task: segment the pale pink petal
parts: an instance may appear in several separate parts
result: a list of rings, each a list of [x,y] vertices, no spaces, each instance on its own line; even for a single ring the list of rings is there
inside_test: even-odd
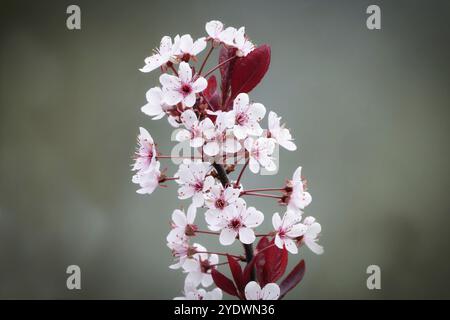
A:
[[[187,225],[187,221],[186,216],[183,211],[176,209],[172,214],[172,220],[176,225],[180,227],[184,227]]]
[[[182,121],[186,128],[190,130],[197,122],[197,117],[194,111],[190,110],[187,110],[183,112],[180,117]]]
[[[196,206],[192,205],[190,207],[189,205],[186,216],[186,220],[187,224],[193,224],[196,216]]]
[[[196,100],[196,96],[194,92],[191,92],[191,93],[185,96],[184,97],[182,101],[183,101],[184,105],[188,107],[191,107],[195,104]]]
[[[237,235],[237,233],[235,230],[228,228],[223,228],[220,234],[220,238],[219,239],[221,244],[227,246],[225,245],[230,245],[234,242]]]
[[[280,216],[278,212],[277,212],[273,214],[272,219],[272,223],[275,230],[278,230],[280,227],[282,223],[281,217]]]
[[[219,144],[215,141],[210,141],[212,142],[207,142],[203,148],[204,153],[209,156],[214,156],[218,154],[220,150]]]
[[[189,64],[183,61],[183,62],[180,63],[178,71],[179,81],[181,80],[182,83],[190,83],[190,82],[192,78],[192,70]],[[178,88],[180,87],[179,85]]]
[[[178,77],[164,73],[159,78],[159,80],[161,84],[164,88],[173,90],[177,90],[180,88],[181,84],[180,80]]]
[[[254,231],[250,228],[249,228],[244,227],[239,229],[239,239],[242,243],[246,244],[250,244],[254,242],[256,237],[255,236]]]
[[[190,54],[195,56],[197,55],[206,48],[207,44],[204,37],[202,37],[195,41],[191,49],[191,50]]]
[[[248,227],[254,228],[262,224],[262,223],[264,219],[264,214],[260,211],[257,210],[253,207],[249,207],[247,210],[245,219],[244,220],[245,225]]]
[[[248,283],[245,288],[245,296],[247,300],[259,300],[261,295],[261,289],[258,283],[254,281],[252,281]]]
[[[280,287],[275,283],[269,283],[265,285],[261,292],[261,296],[262,300],[278,300],[278,299],[280,295]]]
[[[206,79],[202,77],[200,77],[192,83],[192,91],[196,93],[201,92],[206,89],[208,84]]]

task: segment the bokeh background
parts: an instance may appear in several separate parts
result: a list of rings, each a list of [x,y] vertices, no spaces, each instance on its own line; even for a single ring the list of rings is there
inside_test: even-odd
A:
[[[152,121],[138,110],[145,102],[145,91],[157,83],[158,73],[144,74],[138,71],[144,59],[166,34],[191,33],[195,38],[204,35],[204,23],[215,18],[234,26],[244,25],[254,42],[271,44],[272,50],[271,68],[261,85],[250,96],[282,115],[293,133],[300,148],[297,152],[281,152],[279,176],[245,177],[247,186],[281,185],[301,163],[314,200],[306,213],[316,216],[324,227],[321,239],[326,254],[318,257],[305,249],[290,262],[306,259],[307,273],[301,285],[289,295],[289,299],[369,299],[450,298],[449,171],[450,96],[449,23],[450,5],[448,1],[235,1],[0,1],[0,298],[74,298],[170,299],[182,292],[184,274],[167,269],[172,260],[165,242],[172,210],[188,203],[175,200],[176,190],[173,185],[150,196],[138,196],[131,181],[130,165],[139,126],[145,126],[159,143],[162,150],[170,151],[169,137],[171,130],[166,121]],[[379,4],[382,11],[382,30],[372,32],[366,28],[366,9],[369,4]],[[82,30],[72,32],[66,28],[66,7],[74,3],[82,8]],[[82,270],[82,291],[66,290],[66,266],[78,264]],[[366,286],[366,267],[372,264],[380,265],[382,273],[382,290],[369,291]],[[280,207],[269,200],[252,202],[269,216]],[[218,248],[216,239],[201,239],[207,247]],[[241,248],[237,243],[233,248],[237,253]],[[264,227],[271,227],[269,217]]]

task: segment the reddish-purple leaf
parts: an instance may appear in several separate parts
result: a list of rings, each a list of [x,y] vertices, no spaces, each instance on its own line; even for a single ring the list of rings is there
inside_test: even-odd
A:
[[[231,84],[231,77],[236,59],[231,59],[228,63],[224,63],[220,68],[221,80],[222,101],[222,105],[224,103],[228,96]],[[219,64],[235,56],[236,54],[236,48],[227,48],[222,46],[220,50],[219,57]]]
[[[265,272],[264,267],[266,262],[266,258],[263,250],[268,246],[270,245],[270,243],[269,239],[265,236],[261,238],[256,247],[256,254],[254,258],[255,262],[254,263],[256,271],[256,277],[258,281],[260,284],[265,282]]]
[[[203,91],[203,96],[208,104],[214,112],[220,108],[219,102],[220,103],[219,95],[217,89],[217,81],[215,75],[212,75],[212,76],[208,78],[208,84],[207,88]]]
[[[286,248],[280,249],[274,245],[272,240],[271,247],[267,249],[263,252],[265,256],[264,275],[264,284],[260,284],[263,285],[270,283],[275,282],[285,273],[288,261],[288,253]]]
[[[207,98],[209,98],[216,92],[217,88],[217,81],[215,75],[213,75],[209,77],[207,81],[207,88],[203,91],[203,95]]]
[[[305,271],[305,264],[304,260],[301,260],[292,270],[281,283],[280,286],[280,300],[301,281],[304,275]]]
[[[250,280],[252,271],[255,265],[256,259],[257,261],[257,256],[254,256],[252,260],[245,266],[243,273],[243,279],[244,287]]]
[[[248,93],[262,80],[268,69],[270,64],[271,51],[269,45],[261,45],[247,55],[248,56],[237,59],[234,64],[231,79],[231,99],[233,99],[240,93]]]
[[[211,274],[214,281],[217,287],[221,289],[225,292],[233,296],[239,296],[235,286],[233,282],[227,277],[218,271],[217,272],[216,268],[212,268],[211,270]]]
[[[245,286],[243,281],[243,277],[242,270],[240,265],[234,258],[227,254],[227,258],[230,269],[235,283],[237,287],[238,291],[243,292],[243,290]]]

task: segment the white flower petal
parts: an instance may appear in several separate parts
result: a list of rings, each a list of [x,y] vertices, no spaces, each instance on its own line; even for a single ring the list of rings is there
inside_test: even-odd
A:
[[[176,225],[180,227],[184,227],[187,225],[187,221],[186,216],[184,212],[178,209],[177,209],[173,211],[172,216],[172,220]]]
[[[282,223],[281,217],[280,216],[278,212],[277,212],[273,214],[272,219],[272,223],[275,230],[278,230],[280,227]]]
[[[234,242],[237,235],[237,233],[236,231],[226,227],[221,230],[220,237],[219,239],[221,244],[227,246],[225,245],[230,245]]]
[[[197,93],[200,92],[201,92],[207,88],[208,84],[206,79],[202,77],[199,77],[194,83],[193,81],[192,88],[193,92]]]
[[[192,70],[188,63],[187,63],[183,61],[183,62],[180,63],[178,73],[179,81],[181,81],[183,83],[190,83],[192,78]]]
[[[262,300],[278,300],[278,299],[280,295],[280,287],[275,283],[269,283],[265,285],[261,292],[261,296]]]
[[[259,300],[261,295],[261,289],[258,283],[254,281],[252,281],[248,283],[245,288],[245,296],[247,300]]]
[[[254,231],[250,228],[249,228],[244,227],[239,229],[239,239],[242,243],[246,244],[250,244],[254,242],[256,237],[255,236]]]

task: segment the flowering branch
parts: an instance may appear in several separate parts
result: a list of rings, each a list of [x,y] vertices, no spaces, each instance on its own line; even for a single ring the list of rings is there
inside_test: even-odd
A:
[[[275,112],[269,111],[267,129],[262,129],[261,123],[266,114],[266,108],[263,104],[251,101],[248,93],[260,83],[269,68],[271,54],[269,45],[255,46],[248,37],[244,28],[225,27],[220,21],[210,21],[204,26],[208,35],[195,40],[188,34],[172,38],[168,36],[163,37],[159,47],[152,56],[147,57],[141,71],[146,73],[158,69],[162,71],[159,81],[161,85],[149,89],[146,94],[147,103],[141,108],[142,112],[156,120],[166,117],[170,125],[176,129],[174,136],[176,140],[202,156],[158,154],[154,140],[146,129],[139,128],[138,144],[134,158],[132,182],[139,186],[137,194],[152,194],[159,187],[166,187],[163,182],[174,181],[178,187],[178,199],[192,201],[186,211],[175,209],[171,217],[171,229],[166,239],[175,261],[169,269],[182,269],[186,274],[183,296],[175,299],[221,299],[224,292],[240,299],[255,300],[269,300],[280,299],[300,282],[305,270],[304,260],[300,261],[284,279],[277,283],[286,272],[289,254],[294,255],[304,246],[320,255],[324,249],[317,243],[322,226],[312,217],[303,217],[303,211],[311,202],[311,196],[301,175],[302,168],[298,167],[283,187],[277,188],[262,187],[245,190],[241,183],[247,168],[254,174],[276,171],[275,151],[278,146],[293,152],[297,148],[289,131]],[[271,218],[273,231],[266,233],[254,232],[265,221],[265,214],[254,207],[247,205],[247,196],[276,199],[279,204],[288,207],[282,216],[276,211]],[[211,236],[225,248],[237,241],[241,242],[244,250],[237,254],[208,250],[193,239],[198,239],[200,235]],[[162,159],[182,160],[174,174],[169,175],[160,168]],[[203,75],[203,70],[215,47],[219,48],[218,64]],[[200,230],[195,222],[198,210],[207,210],[201,214],[209,229]],[[209,41],[211,45],[196,74],[193,63],[197,63],[199,54],[207,47]],[[234,182],[228,175],[236,169],[236,164],[244,158],[245,162]],[[233,280],[217,270],[219,266],[229,266]],[[220,68],[220,88],[215,75],[209,76]],[[214,283],[218,288],[206,291]]]

